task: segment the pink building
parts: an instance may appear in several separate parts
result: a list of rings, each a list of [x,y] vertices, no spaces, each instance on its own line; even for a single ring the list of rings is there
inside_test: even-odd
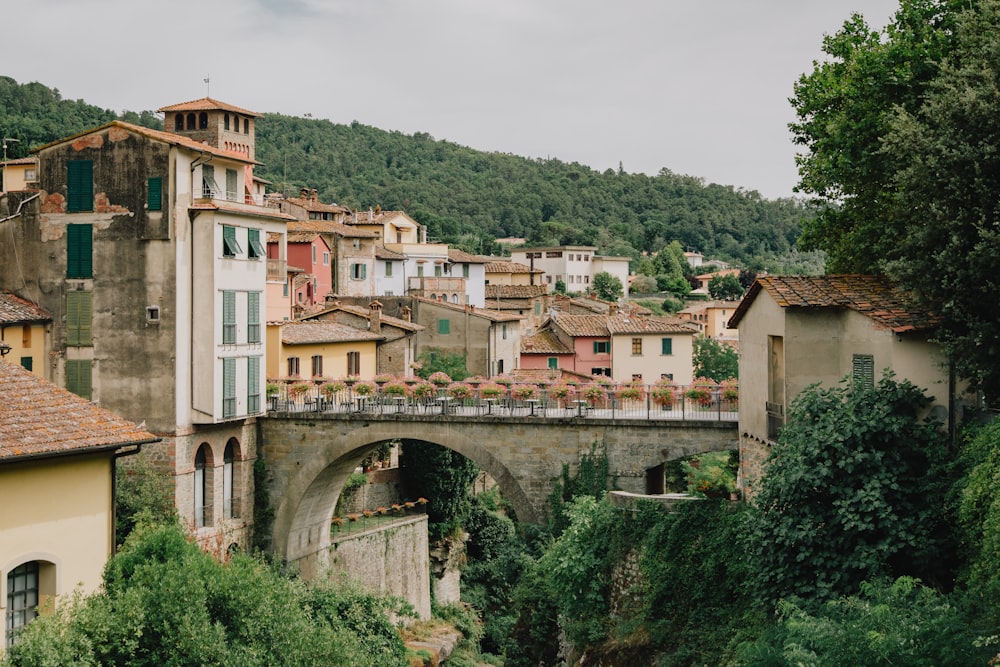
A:
[[[287,240],[287,259],[290,271],[294,268],[302,271],[296,275],[293,285],[292,301],[294,309],[299,309],[304,312],[309,312],[325,306],[325,296],[333,291],[331,263],[332,254],[329,246],[319,232],[289,232]]]

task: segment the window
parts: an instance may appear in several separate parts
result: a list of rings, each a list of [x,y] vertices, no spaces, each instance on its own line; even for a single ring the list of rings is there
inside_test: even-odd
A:
[[[356,250],[360,250],[361,244],[361,243],[360,239],[354,239],[353,242],[353,248]]]
[[[71,291],[66,293],[66,345],[88,347],[93,345],[92,308],[92,292],[86,291]]]
[[[236,238],[236,227],[225,225],[223,227],[223,257],[235,257],[243,252]]]
[[[361,370],[360,357],[360,352],[355,351],[347,352],[347,372],[349,376],[353,375],[354,376],[360,375]]]
[[[311,248],[312,263],[315,264],[317,260],[317,249],[315,245],[314,244]]]
[[[323,252],[322,255],[322,264],[327,267],[330,263],[330,256],[329,252]]]
[[[93,235],[92,224],[68,224],[66,233],[67,243],[67,278],[93,278]]]
[[[223,299],[223,318],[222,343],[231,345],[236,343],[237,334],[236,319],[236,295],[234,291],[224,291],[222,295]]]
[[[184,115],[181,113],[176,113],[174,121],[174,131],[183,131],[185,126],[184,121]]]
[[[417,269],[417,277],[423,277],[424,275],[424,268],[423,264],[418,264]]]
[[[162,210],[162,179],[159,177],[150,177],[147,181],[147,210],[154,211],[158,211]]]
[[[311,357],[312,371],[312,377],[322,377],[323,373],[323,355],[314,355]]]
[[[29,371],[33,371],[33,357],[30,356],[20,357],[20,365],[25,369]]]
[[[660,375],[660,379],[662,380],[673,381],[674,377],[672,373],[661,373]]]
[[[208,116],[206,112],[201,112],[198,117],[199,123],[199,129],[208,129]]]
[[[37,617],[39,602],[39,561],[30,561],[11,570],[7,576],[7,604],[6,633],[7,649],[13,645],[19,632],[33,620]]]
[[[631,340],[631,352],[633,356],[642,356],[642,338],[633,337]]]
[[[188,113],[186,120],[186,130],[192,130],[196,129],[195,120],[196,118],[194,113]]]
[[[248,357],[247,388],[247,410],[248,414],[255,414],[261,412],[260,403],[260,363],[261,357]]]
[[[256,229],[247,229],[248,239],[248,258],[253,259],[258,259],[266,256],[266,251],[260,240],[260,230]]]
[[[385,277],[391,277],[393,274],[393,261],[385,261],[385,271],[384,273]]]
[[[632,374],[632,382],[634,383],[641,384],[643,380],[643,378],[642,374]]]
[[[234,202],[237,198],[237,192],[238,182],[237,171],[234,169],[226,169],[226,199]]]
[[[463,264],[462,267],[462,272],[463,278],[469,279],[470,275],[470,268],[469,264]]]
[[[92,211],[94,198],[93,175],[93,160],[68,160],[67,165],[67,196],[66,203],[68,212]]]
[[[672,338],[661,338],[661,355],[672,355]]]
[[[299,357],[287,357],[287,375],[290,377],[295,377],[299,376],[300,368],[299,361]]]
[[[249,119],[244,119],[243,122],[243,133],[245,134],[249,134]]]
[[[90,360],[67,360],[65,363],[66,389],[71,392],[89,400],[92,398],[92,364]]]
[[[855,385],[864,388],[872,388],[874,385],[874,359],[873,355],[865,354],[855,354],[852,358],[852,378]]]
[[[536,300],[533,305],[533,309],[536,316],[541,314],[541,302],[542,301]]]
[[[560,251],[555,251],[553,252],[546,252],[545,255],[546,258],[561,258],[564,254]]]
[[[457,294],[452,294],[452,303],[454,304],[458,304],[459,302],[459,298]]]
[[[224,130],[228,131],[229,129],[230,131],[230,117],[228,113],[224,113]]]
[[[610,341],[604,340],[602,341],[594,341],[593,346],[593,350],[594,354],[610,354]]]
[[[367,272],[367,268],[366,264],[360,263],[351,264],[351,280],[362,280],[366,279]]]
[[[439,319],[437,327],[437,333],[444,335],[450,334],[450,320],[446,319]]]
[[[547,284],[552,284],[552,276],[550,275],[546,275],[546,280]]]
[[[604,367],[595,367],[591,369],[591,374],[597,376],[601,375],[611,377],[611,369]]]
[[[211,199],[220,190],[214,178],[214,166],[206,164],[202,165],[203,197]]]
[[[287,278],[286,278],[283,284],[283,297],[288,297],[289,295],[289,282]]]
[[[223,358],[223,390],[222,394],[223,402],[223,418],[235,417],[236,413],[237,404],[236,397],[236,358]]]
[[[32,326],[29,324],[22,324],[22,339],[21,346],[27,349],[32,347]]]
[[[441,277],[442,275],[442,266],[438,264],[437,263],[434,267],[434,276],[437,277]]]
[[[549,357],[547,360],[547,365],[549,369],[558,369],[558,357]]]
[[[502,339],[506,341],[508,332],[508,327],[506,323],[505,323],[501,325]]]
[[[235,464],[237,457],[238,442],[235,438],[231,438],[227,443],[224,453],[223,480],[223,507],[224,517],[228,519],[236,519],[240,517],[240,509],[238,499],[234,500],[235,482]]]
[[[210,489],[208,477],[206,473],[210,459],[208,443],[202,443],[196,454],[194,464],[194,513],[196,528],[211,525]]]
[[[247,333],[247,343],[261,343],[260,303],[261,292],[248,292]]]

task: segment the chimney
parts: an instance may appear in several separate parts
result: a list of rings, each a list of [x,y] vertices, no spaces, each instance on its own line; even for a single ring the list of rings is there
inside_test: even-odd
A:
[[[374,210],[370,207],[368,215],[368,220],[373,222],[374,218]]]
[[[370,330],[372,333],[379,334],[381,329],[380,322],[381,317],[382,305],[379,301],[375,300],[370,303]]]
[[[314,188],[311,192],[311,199],[312,203],[316,203],[318,200],[318,190]]]
[[[400,310],[401,319],[407,322],[411,322],[411,312],[412,314],[411,308],[407,306],[403,306]]]
[[[309,197],[309,192],[308,188],[303,187],[300,191],[300,198],[304,199],[308,199]]]
[[[619,310],[618,305],[617,303],[611,303],[608,307],[608,314],[612,316],[617,315]]]
[[[340,307],[341,303],[337,294],[328,293],[325,298],[326,305],[329,307]]]

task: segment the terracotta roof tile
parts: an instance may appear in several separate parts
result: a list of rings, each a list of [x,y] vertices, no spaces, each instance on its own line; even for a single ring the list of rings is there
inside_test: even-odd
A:
[[[412,299],[417,302],[424,303],[440,307],[457,312],[468,312],[475,316],[498,322],[503,322],[518,321],[524,319],[522,316],[489,309],[479,308],[430,299],[425,297],[413,296]]]
[[[288,223],[288,231],[299,231],[303,232],[307,231],[330,234],[348,238],[377,238],[377,235],[372,232],[353,228],[333,221],[317,220],[293,220]]]
[[[449,248],[448,255],[450,260],[455,263],[463,263],[486,264],[489,260],[479,256],[468,253],[458,249]]]
[[[81,453],[91,449],[103,449],[155,442],[157,437],[114,413],[30,373],[19,366],[0,360],[0,428],[0,460]]]
[[[553,332],[548,330],[538,331],[535,335],[522,338],[521,343],[521,354],[572,354],[573,350],[567,348]]]
[[[887,278],[882,276],[848,274],[844,275],[810,276],[767,276],[759,277],[737,308],[728,324],[729,328],[735,328],[759,293],[763,291],[769,294],[781,308],[839,308],[852,310],[870,318],[880,326],[899,333],[917,330],[927,330],[934,327],[939,318],[909,305],[906,292]]]
[[[370,320],[371,311],[370,308],[348,304],[341,303],[334,306],[312,314],[307,318],[303,318],[303,320],[316,320],[321,318],[326,314],[341,311]],[[426,328],[421,325],[401,319],[383,314],[379,317],[382,325],[392,326],[410,331],[420,331]]]
[[[382,336],[358,329],[341,323],[319,320],[311,320],[307,321],[288,322],[283,325],[281,331],[282,343],[290,345],[301,344],[318,344],[327,343],[382,340]]]
[[[529,274],[531,273],[538,274],[544,273],[544,271],[537,269],[532,270],[530,266],[521,263],[510,261],[488,261],[485,265],[485,273],[492,273]]]
[[[157,112],[195,111],[204,110],[220,110],[229,111],[253,117],[261,117],[261,114],[219,101],[209,97],[206,97],[162,107]]]
[[[653,334],[696,334],[698,329],[687,322],[675,318],[639,317],[641,316],[619,314],[607,317],[607,327],[611,334],[640,334],[644,333]]]
[[[9,325],[52,321],[52,315],[43,308],[32,302],[22,298],[7,290],[0,290],[0,324]]]
[[[310,199],[298,197],[290,197],[283,200],[301,207],[308,211],[313,212],[347,213],[351,212],[349,208],[336,204],[328,204]]]
[[[491,298],[510,299],[521,299],[532,298],[547,295],[548,289],[546,285],[492,285],[485,285],[485,295],[487,299]]]
[[[376,259],[387,260],[406,260],[406,254],[396,252],[388,249],[381,245],[376,244],[375,249],[375,255]]]
[[[610,335],[607,325],[607,317],[600,315],[577,315],[558,312],[553,315],[553,322],[571,336],[600,337],[606,337]]]

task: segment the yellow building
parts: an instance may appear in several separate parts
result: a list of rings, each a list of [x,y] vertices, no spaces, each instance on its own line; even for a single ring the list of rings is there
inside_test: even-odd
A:
[[[25,157],[0,163],[0,191],[4,192],[19,191],[37,187],[37,157]]]
[[[12,363],[17,363],[40,377],[50,379],[49,366],[46,362],[50,345],[52,317],[50,313],[33,302],[26,300],[7,290],[0,290],[0,354]]]
[[[159,440],[124,419],[13,364],[0,360],[0,497],[0,606],[6,621],[0,628],[0,650],[10,646],[18,630],[78,588],[87,594],[99,588],[104,565],[113,551],[114,519],[114,468],[117,457],[137,452],[141,445]]]
[[[294,321],[290,322],[269,323],[267,329],[267,377],[336,378],[356,376],[364,380],[371,380],[377,372],[377,346],[384,336],[333,321]]]

